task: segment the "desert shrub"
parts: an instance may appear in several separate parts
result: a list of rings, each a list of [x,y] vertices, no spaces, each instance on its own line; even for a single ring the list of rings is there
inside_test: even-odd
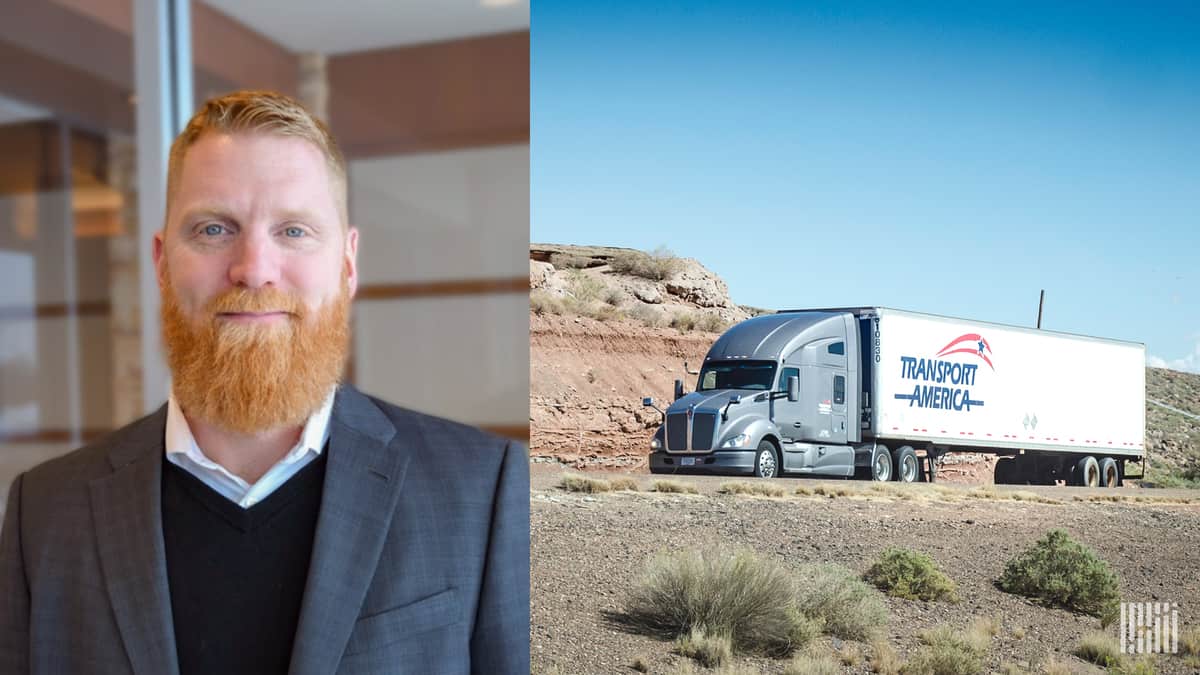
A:
[[[534,313],[539,315],[548,314],[560,315],[564,313],[564,305],[561,299],[547,292],[534,290],[530,292],[530,305],[531,309]]]
[[[1044,675],[1075,675],[1069,664],[1053,658],[1042,664],[1040,672]]]
[[[603,304],[594,307],[585,314],[599,321],[608,321],[623,318],[624,314],[617,308],[608,304]]]
[[[837,657],[844,665],[853,667],[858,665],[862,660],[863,656],[861,650],[856,643],[844,643],[842,648],[837,651]]]
[[[904,663],[890,643],[882,638],[877,638],[870,644],[870,651],[871,655],[868,662],[871,672],[881,675],[899,675]]]
[[[1117,666],[1122,659],[1117,641],[1107,634],[1099,632],[1088,633],[1083,637],[1073,653],[1080,658],[1103,667]]]
[[[734,650],[780,655],[794,648],[797,615],[793,602],[791,577],[781,565],[747,550],[710,549],[685,551],[661,556],[652,561],[627,598],[623,621],[640,632],[675,637],[688,634],[695,628],[702,628],[709,634],[728,635]]]
[[[550,255],[550,263],[557,269],[581,269],[592,265],[593,259],[587,256],[567,253],[555,253]]]
[[[719,491],[726,494],[745,494],[758,495],[772,497],[780,497],[784,496],[785,492],[783,488],[774,485],[758,482],[752,483],[741,481],[725,482],[721,485]]]
[[[683,493],[690,494],[698,494],[698,489],[692,484],[663,479],[653,481],[653,491],[663,493],[674,493],[679,494]]]
[[[670,327],[678,329],[681,331],[686,332],[693,330],[696,326],[696,318],[693,314],[685,312],[677,312],[672,315],[669,324]]]
[[[676,641],[676,652],[681,655],[695,660],[705,666],[711,668],[719,666],[729,661],[732,656],[732,641],[728,635],[719,633],[710,634],[702,626],[693,626],[688,634],[680,636]]]
[[[723,332],[728,325],[719,315],[711,312],[701,312],[699,316],[695,321],[695,329],[700,331],[714,333]]]
[[[963,632],[946,626],[941,626],[932,630],[923,632],[920,637],[925,644],[904,667],[901,672],[907,675],[974,675],[983,671],[983,657],[986,653],[990,636],[972,631]]]
[[[1008,562],[997,585],[1004,591],[1038,599],[1044,602],[1101,618],[1102,624],[1107,625],[1115,619],[1119,610],[1119,593],[1116,573],[1089,548],[1073,539],[1063,530],[1057,529],[1050,532],[1031,547]]]
[[[568,491],[574,492],[597,493],[607,492],[612,489],[611,485],[608,481],[601,479],[597,479],[576,475],[564,475],[560,482],[560,487]]]
[[[1193,626],[1184,629],[1180,632],[1178,645],[1181,654],[1185,656],[1200,656],[1200,626]]]
[[[603,299],[605,303],[614,307],[619,306],[624,298],[624,294],[620,289],[614,288],[609,288],[603,295]]]
[[[662,313],[643,303],[636,303],[633,308],[629,310],[628,314],[632,319],[636,320],[649,327],[661,327],[666,322]]]
[[[638,483],[635,479],[627,477],[620,477],[609,480],[611,490],[616,491],[638,491],[639,488]]]
[[[649,666],[647,663],[645,658],[641,656],[638,656],[634,658],[630,667],[635,671],[644,673],[649,671]]]
[[[660,247],[648,254],[641,251],[622,251],[613,256],[609,264],[614,271],[657,281],[661,281],[669,278],[676,274],[682,267],[682,260],[673,255],[671,251],[664,247]]]
[[[823,621],[825,632],[844,639],[863,640],[875,635],[888,621],[888,613],[882,594],[861,580],[848,568],[830,564],[808,565],[802,570],[798,585],[798,609],[805,615]]]
[[[579,270],[571,270],[568,279],[568,288],[576,300],[582,303],[598,302],[608,289],[604,282]]]
[[[908,599],[957,601],[955,583],[939,570],[931,558],[926,554],[904,548],[889,548],[882,552],[879,558],[865,574],[866,580],[890,595]]]

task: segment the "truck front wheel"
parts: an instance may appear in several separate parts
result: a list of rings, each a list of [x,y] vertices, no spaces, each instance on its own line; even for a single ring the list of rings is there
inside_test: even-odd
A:
[[[769,440],[762,440],[759,445],[757,451],[755,465],[755,476],[762,478],[774,478],[778,473],[779,469],[774,445]]]

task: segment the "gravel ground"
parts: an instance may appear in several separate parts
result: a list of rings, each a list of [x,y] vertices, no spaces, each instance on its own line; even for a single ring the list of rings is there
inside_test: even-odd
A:
[[[717,488],[729,478],[697,477],[676,478],[700,487],[699,496],[650,493],[651,476],[636,476],[643,492],[588,495],[558,489],[561,468],[534,464],[531,500],[531,644],[534,673],[630,673],[634,657],[641,657],[654,673],[671,672],[683,658],[671,653],[672,644],[625,632],[605,621],[605,612],[620,611],[625,593],[654,554],[705,545],[748,546],[793,567],[812,562],[838,562],[862,573],[885,546],[900,545],[925,551],[958,583],[961,603],[927,603],[887,598],[891,614],[887,634],[892,645],[903,657],[917,651],[919,631],[943,624],[965,628],[974,617],[999,617],[1003,629],[993,642],[986,662],[989,673],[1006,663],[1031,668],[1054,656],[1079,672],[1100,672],[1070,654],[1083,634],[1100,628],[1098,620],[1062,610],[1046,608],[993,587],[1007,561],[1052,528],[1060,527],[1098,552],[1118,572],[1125,601],[1177,601],[1182,627],[1200,625],[1200,504],[1195,499],[1189,504],[1131,503],[1075,501],[1087,493],[1075,488],[1041,488],[1038,493],[1063,503],[974,499],[947,501],[927,491],[911,500],[888,496],[794,496],[782,499],[717,494]],[[1197,673],[1178,656],[1159,656],[1156,661],[1157,673]],[[773,482],[791,493],[797,487],[825,484],[863,489],[863,484],[783,478]],[[782,672],[784,660],[739,658],[738,662],[768,673]],[[866,662],[844,668],[849,673],[869,673]],[[1120,490],[1120,494],[1148,494],[1142,490]]]

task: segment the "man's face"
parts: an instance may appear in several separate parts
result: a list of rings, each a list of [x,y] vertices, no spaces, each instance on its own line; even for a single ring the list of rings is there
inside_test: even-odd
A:
[[[348,305],[356,284],[355,256],[358,232],[342,225],[324,159],[318,150],[303,140],[254,134],[204,136],[189,149],[183,161],[165,232],[156,234],[154,256],[163,298],[163,335],[176,398],[189,418],[201,419],[230,431],[252,434],[302,423],[319,405],[340,376],[348,347]]]
[[[203,136],[185,153],[164,231],[155,237],[154,257],[160,285],[171,284],[184,315],[198,321],[207,302],[233,288],[278,290],[300,298],[311,314],[326,302],[338,296],[345,276],[352,296],[357,285],[356,264],[357,231],[343,225],[326,163],[320,151],[306,140],[257,133],[213,134]],[[226,314],[220,318],[231,323],[268,325],[286,320],[277,313]]]

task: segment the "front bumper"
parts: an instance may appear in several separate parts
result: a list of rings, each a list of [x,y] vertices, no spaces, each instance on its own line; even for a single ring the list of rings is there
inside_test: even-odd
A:
[[[752,450],[725,450],[704,454],[674,454],[659,450],[650,453],[650,470],[655,473],[704,474],[754,474],[756,452]],[[685,457],[694,458],[696,463],[692,466],[681,466],[681,460]]]

